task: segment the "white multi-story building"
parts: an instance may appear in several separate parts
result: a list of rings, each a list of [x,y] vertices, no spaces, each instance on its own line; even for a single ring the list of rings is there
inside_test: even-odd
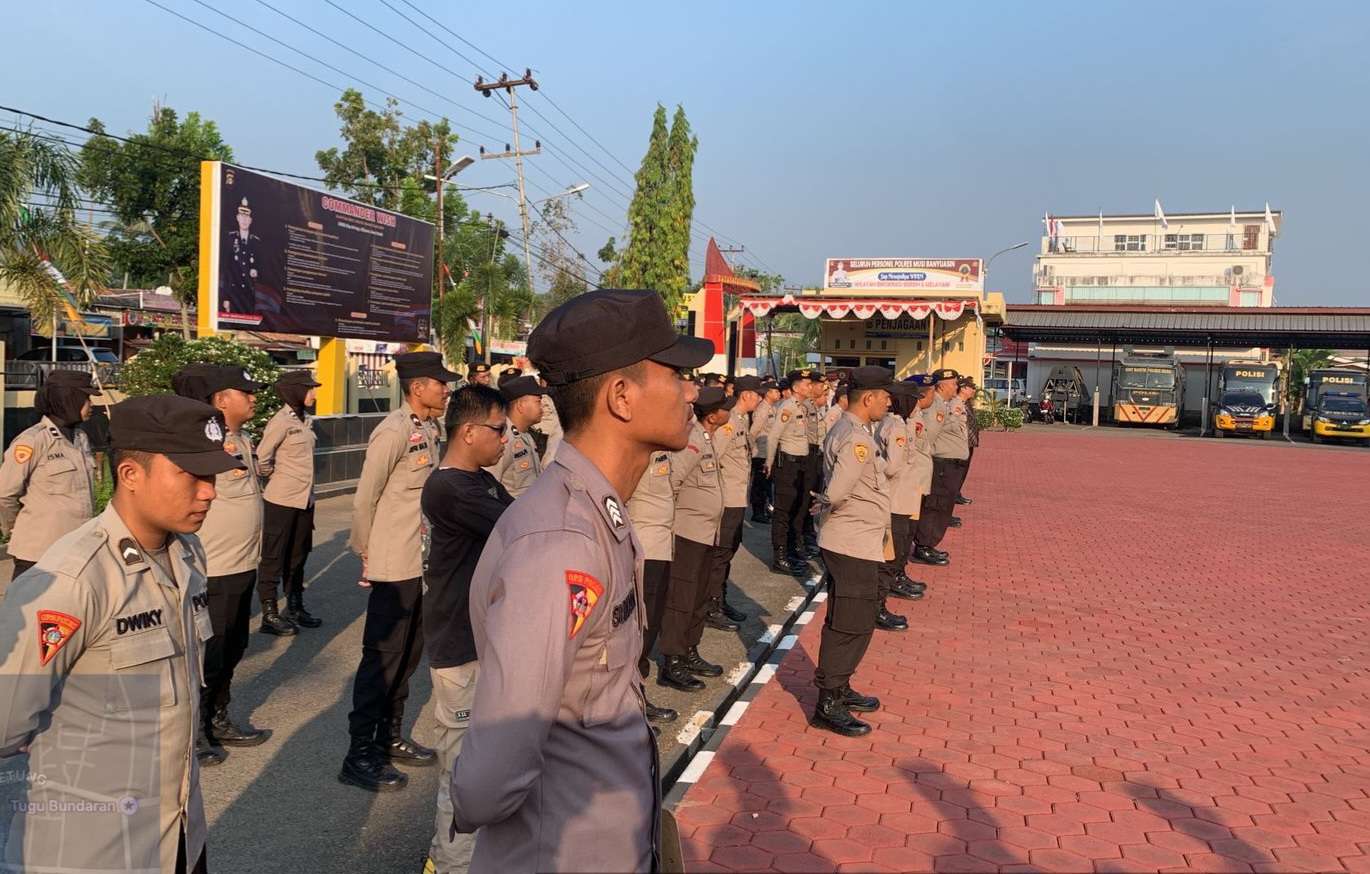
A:
[[[1158,204],[1153,214],[1047,216],[1040,251],[1034,265],[1035,304],[1091,304],[1272,307],[1275,289],[1270,259],[1282,222],[1282,212],[1269,210],[1163,214]]]

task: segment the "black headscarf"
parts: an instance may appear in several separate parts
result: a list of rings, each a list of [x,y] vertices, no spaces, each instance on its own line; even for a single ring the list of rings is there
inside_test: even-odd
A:
[[[64,431],[70,431],[82,422],[82,410],[87,400],[97,393],[91,383],[90,375],[82,371],[54,370],[49,373],[43,384],[35,392],[34,407],[40,416],[46,416]]]
[[[305,405],[304,400],[309,391],[316,386],[306,382],[284,378],[276,381],[275,388],[284,403],[302,420],[308,415],[312,415],[314,411],[314,404]]]

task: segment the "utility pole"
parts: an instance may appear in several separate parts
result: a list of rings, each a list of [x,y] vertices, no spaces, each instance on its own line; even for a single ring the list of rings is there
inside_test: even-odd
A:
[[[442,165],[442,153],[444,145],[444,138],[439,136],[436,142],[435,151],[435,167],[434,171],[436,194],[436,240],[438,259],[438,281],[439,301],[443,299],[447,271],[444,256],[444,213],[443,202],[445,183]]]
[[[480,151],[482,159],[502,159],[512,157],[515,162],[518,183],[519,205],[523,236],[523,245],[529,290],[533,291],[533,272],[531,260],[530,235],[531,231],[526,196],[522,157],[540,154],[540,142],[535,140],[535,148],[526,152],[521,149],[517,110],[516,87],[526,86],[535,92],[539,87],[530,70],[526,68],[523,77],[519,79],[510,79],[507,73],[502,73],[499,79],[493,82],[486,82],[479,76],[474,84],[474,88],[488,99],[495,90],[504,90],[508,96],[508,104],[511,114],[511,124],[513,136],[513,146],[511,150],[506,143],[506,150],[501,153],[487,154],[482,146]],[[528,318],[530,325],[532,321],[533,304],[530,298]]]

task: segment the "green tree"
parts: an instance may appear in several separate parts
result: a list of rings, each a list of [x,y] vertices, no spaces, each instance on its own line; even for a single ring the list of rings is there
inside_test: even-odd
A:
[[[1314,370],[1327,367],[1333,362],[1334,352],[1329,349],[1298,348],[1289,350],[1287,354],[1286,379],[1286,396],[1292,410],[1305,395],[1305,379]]]
[[[564,200],[550,200],[540,208],[540,221],[537,226],[538,244],[543,254],[540,270],[548,286],[548,291],[537,296],[537,318],[570,299],[588,290],[588,283],[585,277],[586,267],[566,239],[577,227]]]
[[[36,332],[47,333],[64,300],[62,279],[78,307],[88,306],[103,289],[110,274],[110,256],[105,243],[90,227],[77,221],[79,163],[66,147],[23,131],[0,132],[0,282],[11,286],[28,308]]]
[[[695,205],[692,178],[694,156],[697,150],[698,140],[693,136],[683,108],[678,106],[673,119],[667,145],[668,197],[666,212],[667,223],[664,238],[668,271],[666,290],[682,294],[690,288],[689,259],[693,213]]]
[[[340,135],[345,147],[334,147],[316,152],[316,160],[330,186],[363,203],[413,216],[415,209],[423,210],[418,193],[432,191],[431,184],[422,178],[434,171],[439,149],[446,165],[458,140],[446,119],[435,122],[424,120],[406,127],[394,98],[387,98],[385,110],[380,112],[368,108],[362,93],[348,88],[333,107],[341,122]],[[432,209],[429,205],[427,218],[432,218]]]
[[[191,111],[182,121],[171,107],[157,107],[145,133],[131,134],[125,143],[104,135],[105,126],[96,118],[88,126],[101,133],[92,136],[81,149],[80,182],[91,196],[110,205],[118,220],[104,224],[115,271],[137,287],[169,285],[184,307],[194,304],[197,293],[201,159],[231,161],[233,154],[214,123]]]
[[[265,351],[249,346],[224,335],[216,335],[190,340],[174,334],[163,334],[152,345],[140,352],[124,365],[121,388],[130,395],[145,395],[171,392],[171,377],[187,364],[201,362],[236,365],[247,369],[253,380],[272,385],[282,372]],[[260,436],[267,420],[283,405],[274,388],[268,388],[256,396],[256,412],[246,427],[252,434]]]
[[[629,238],[618,263],[621,282],[625,287],[655,289],[665,297],[669,309],[674,310],[679,300],[679,294],[673,295],[667,285],[670,275],[670,257],[667,238],[671,192],[668,161],[669,133],[665,107],[657,105],[647,151],[635,176],[636,187],[628,211]]]

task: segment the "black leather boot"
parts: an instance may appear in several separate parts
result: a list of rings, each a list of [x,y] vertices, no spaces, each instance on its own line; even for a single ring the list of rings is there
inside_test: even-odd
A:
[[[412,739],[404,736],[401,722],[397,720],[391,725],[388,737],[378,738],[383,755],[391,762],[413,766],[429,766],[437,763],[437,755],[435,751],[419,744]]]
[[[961,528],[963,523],[961,518],[953,515],[950,519],[949,523],[949,527],[954,528]]]
[[[684,657],[667,655],[663,657],[657,676],[657,681],[659,685],[687,692],[698,691],[705,688],[705,684],[696,678],[686,669]]]
[[[229,716],[225,705],[214,710],[208,728],[208,732],[211,738],[220,745],[231,747],[235,746],[246,747],[259,745],[269,738],[271,732],[254,727],[249,724],[245,727],[235,724]]]
[[[803,574],[804,570],[801,564],[797,564],[795,560],[779,552],[773,553],[773,559],[770,568],[771,572],[785,574],[794,576]]]
[[[721,612],[730,620],[735,623],[743,623],[747,618],[747,614],[729,604],[727,598],[728,583],[724,584],[724,594],[720,604]]]
[[[692,647],[684,659],[684,667],[691,673],[698,676],[715,677],[720,677],[723,672],[722,666],[705,661],[700,655],[697,647]]]
[[[914,561],[926,564],[940,566],[949,564],[949,557],[942,553],[929,547],[921,546],[917,546],[911,553],[910,558]]]
[[[279,613],[277,599],[263,599],[262,604],[262,617],[259,632],[277,636],[292,636],[298,633],[297,627]]]
[[[873,712],[879,709],[880,705],[879,699],[873,696],[867,696],[857,692],[848,684],[840,690],[842,701],[849,711],[856,712]]]
[[[374,742],[354,737],[338,776],[340,782],[373,792],[386,792],[399,790],[407,784],[408,777],[391,766]]]
[[[839,691],[820,689],[818,702],[810,724],[844,736],[857,737],[870,733],[872,726],[852,716]]]
[[[882,605],[876,619],[876,628],[888,631],[901,631],[909,629],[906,617],[896,614],[892,614]]]
[[[287,609],[285,618],[297,626],[307,628],[316,628],[322,626],[322,621],[308,612],[304,605],[302,591],[287,596]]]
[[[649,722],[668,724],[674,722],[678,717],[677,711],[671,708],[658,706],[654,704],[649,700],[645,700],[645,706],[646,716]]]
[[[739,625],[724,614],[720,604],[716,599],[704,617],[704,624],[708,627],[725,631],[738,631]]]
[[[909,582],[903,579],[897,579],[891,584],[889,594],[894,597],[912,601],[920,599],[924,597],[924,591],[913,587]]]
[[[955,503],[959,505],[970,505],[974,502],[972,500],[962,495],[958,495],[956,499],[955,498]]]
[[[205,729],[201,728],[196,734],[195,751],[197,759],[201,767],[210,767],[222,764],[226,759],[227,755],[225,751],[211,742],[206,734]]]
[[[927,584],[924,582],[912,580],[901,569],[898,573],[895,584],[900,585],[916,594],[923,594],[927,588]]]
[[[816,542],[806,542],[801,554],[808,559],[817,559],[821,557],[821,551]]]

